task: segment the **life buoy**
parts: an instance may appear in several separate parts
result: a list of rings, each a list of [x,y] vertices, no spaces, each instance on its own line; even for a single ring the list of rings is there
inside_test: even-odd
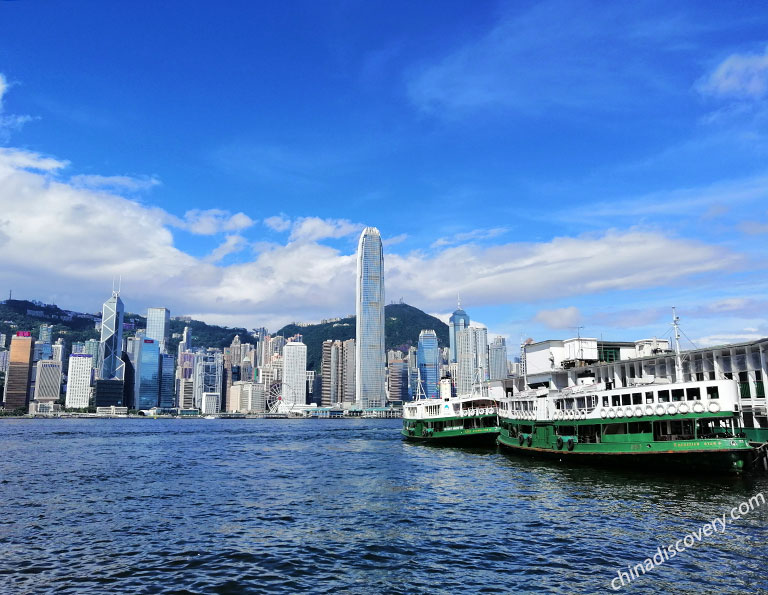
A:
[[[712,413],[717,413],[721,410],[719,403],[715,402],[710,402],[709,405],[709,411]]]
[[[645,408],[645,414],[651,416],[649,415],[653,415],[654,411],[654,409],[652,405],[648,404]]]
[[[519,444],[522,446],[525,440],[525,438],[523,434],[519,434],[518,441],[519,439]]]
[[[624,411],[620,406],[618,409],[617,407],[616,416],[619,418],[623,418],[624,416]]]
[[[532,444],[532,436],[529,434],[526,441],[528,447],[529,445],[529,448]]]
[[[666,411],[664,405],[660,404],[656,406],[656,413],[658,416],[662,416],[665,415]]]
[[[575,444],[573,439],[569,437],[567,445],[568,451],[573,451]]]
[[[669,415],[673,415],[677,414],[678,410],[676,405],[672,403],[670,403],[667,408],[667,411]]]
[[[685,403],[681,403],[681,404],[678,409],[679,414],[686,414],[690,412],[689,406]]]
[[[641,406],[637,406],[634,411],[635,415],[635,416],[640,417],[643,415],[643,409]]]
[[[563,441],[562,437],[558,436],[557,439],[557,449],[560,450],[563,448]]]
[[[611,420],[612,419],[616,418],[616,411],[612,408],[610,408],[608,412],[608,416]]]
[[[600,415],[602,419],[605,419],[607,417],[608,413],[606,409],[602,408],[600,411]]]
[[[634,413],[634,412],[631,406],[627,406],[625,409],[625,413],[626,417],[633,417]]]
[[[588,413],[586,409],[582,409],[580,413],[580,416],[582,420],[586,419]]]
[[[696,402],[693,406],[693,408],[694,412],[698,413],[702,413],[706,410],[703,404],[699,402]]]

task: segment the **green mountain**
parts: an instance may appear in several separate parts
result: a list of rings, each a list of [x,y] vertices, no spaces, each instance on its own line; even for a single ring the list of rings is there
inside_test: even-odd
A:
[[[448,325],[438,319],[412,306],[402,303],[385,305],[385,339],[386,349],[398,349],[406,352],[409,347],[418,345],[418,337],[421,330],[427,329],[436,330],[439,347],[445,347],[449,345]],[[300,333],[307,348],[307,370],[314,370],[319,373],[322,359],[322,343],[326,340],[345,340],[355,338],[356,330],[356,318],[352,316],[331,322],[302,326],[291,324],[284,327],[274,334],[290,337]]]
[[[95,330],[95,323],[101,319],[101,313],[90,314],[63,310],[57,306],[34,301],[8,299],[0,303],[0,333],[5,333],[8,337],[6,347],[10,345],[10,336],[17,331],[31,331],[36,339],[39,335],[39,329],[42,324],[53,324],[52,339],[54,343],[59,337],[63,337],[68,347],[74,342],[100,338],[100,333]],[[234,328],[211,325],[196,320],[188,321],[171,319],[170,324],[170,334],[181,334],[185,326],[190,326],[193,346],[214,347],[223,348],[229,346],[236,335],[240,335],[241,343],[255,343],[254,339],[245,328]],[[125,313],[124,322],[127,327],[123,332],[124,336],[133,336],[136,330],[146,328],[146,318],[137,314]],[[180,338],[170,338],[168,344],[168,353],[175,353]]]

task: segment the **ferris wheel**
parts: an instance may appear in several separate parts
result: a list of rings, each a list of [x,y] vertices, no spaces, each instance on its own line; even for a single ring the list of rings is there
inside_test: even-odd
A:
[[[289,385],[278,380],[272,383],[269,388],[266,401],[266,409],[268,413],[287,413],[293,406],[289,405],[286,397],[292,396],[292,389]]]

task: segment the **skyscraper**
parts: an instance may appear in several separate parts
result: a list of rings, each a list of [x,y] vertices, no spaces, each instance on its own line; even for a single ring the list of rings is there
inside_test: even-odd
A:
[[[101,333],[101,340],[98,353],[98,360],[99,378],[107,380],[124,380],[124,364],[121,358],[122,352],[122,335],[124,307],[118,291],[113,290],[112,295],[103,305]]]
[[[457,394],[461,395],[470,393],[475,382],[486,380],[488,372],[487,337],[487,330],[483,327],[476,328],[470,327],[457,331],[457,355],[458,359],[456,384]]]
[[[285,343],[283,350],[283,388],[282,399],[285,406],[302,405],[306,405],[306,389],[307,375],[306,371],[307,359],[307,346],[302,342],[292,342]]]
[[[67,376],[67,384],[65,402],[65,408],[88,408],[91,392],[90,388],[92,369],[92,358],[91,354],[78,353],[70,355]]]
[[[52,343],[52,337],[53,325],[41,324],[39,330],[39,338],[38,336],[40,342],[48,343]]]
[[[165,347],[168,339],[170,320],[170,311],[166,308],[148,308],[147,313],[147,321],[146,336],[157,341],[159,345],[160,353],[166,353]]]
[[[164,353],[160,355],[160,378],[159,401],[159,407],[164,408],[172,408],[176,406],[176,393],[175,370],[175,360],[172,355]]]
[[[385,339],[385,304],[383,247],[379,230],[374,227],[368,227],[363,230],[359,240],[357,256],[356,313],[356,403],[362,408],[379,407],[383,405],[386,398]]]
[[[450,362],[458,362],[458,340],[457,333],[461,330],[470,326],[470,319],[468,315],[461,307],[461,303],[459,299],[457,310],[453,312],[449,320],[449,331],[450,353]]]
[[[139,353],[136,368],[135,409],[144,410],[158,406],[160,390],[160,361],[159,342],[149,338],[142,338],[139,343]]]
[[[34,344],[34,340],[29,332],[19,331],[11,339],[8,370],[5,379],[4,406],[5,410],[13,410],[19,408],[27,408],[29,402]]]
[[[418,341],[417,359],[420,379],[422,388],[426,398],[438,398],[439,364],[439,352],[436,332],[433,330],[421,330]]]
[[[41,360],[36,363],[37,372],[36,374],[34,400],[39,402],[44,401],[52,402],[58,400],[60,393],[61,385],[62,365],[60,361],[52,360]]]
[[[489,380],[498,380],[507,378],[508,374],[508,365],[506,345],[504,337],[497,336],[489,347]]]

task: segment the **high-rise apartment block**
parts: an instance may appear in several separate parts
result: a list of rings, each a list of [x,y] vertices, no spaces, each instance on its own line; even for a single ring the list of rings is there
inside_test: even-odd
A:
[[[384,310],[385,304],[383,247],[379,230],[374,227],[366,227],[359,238],[357,257],[356,310],[356,401],[362,409],[382,406],[386,398],[385,320]]]

